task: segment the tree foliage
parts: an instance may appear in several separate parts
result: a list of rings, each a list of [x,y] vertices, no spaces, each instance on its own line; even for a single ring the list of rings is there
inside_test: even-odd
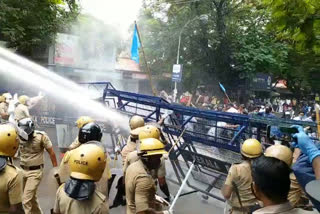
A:
[[[25,55],[29,55],[34,47],[46,46],[54,41],[55,36],[58,31],[65,31],[78,14],[79,10],[78,6],[74,0],[42,0],[44,1],[32,0],[25,1],[21,0],[2,0],[0,3],[0,39],[8,42],[9,47],[17,49],[18,52]]]
[[[267,30],[275,34],[277,39],[283,43],[286,43],[290,48],[288,62],[288,70],[284,73],[282,73],[284,79],[288,80],[288,87],[297,95],[301,97],[307,92],[311,91],[316,92],[320,92],[320,81],[319,77],[320,69],[320,1],[316,0],[264,0],[263,2],[266,9],[270,14],[269,22],[267,26]]]
[[[311,50],[315,53],[320,55],[320,0],[264,0],[264,3],[267,7],[271,14],[270,24],[268,25],[269,29],[276,32],[279,39],[287,40],[299,51],[307,51]]]
[[[296,6],[304,6],[296,2],[313,2],[316,6],[320,3],[316,0],[275,0],[271,1],[231,0],[176,1],[170,0],[144,0],[144,8],[138,21],[141,29],[145,48],[151,68],[154,73],[172,73],[172,65],[176,63],[179,33],[182,32],[180,55],[180,63],[184,65],[183,84],[187,89],[193,88],[200,84],[212,85],[219,81],[223,82],[227,87],[236,89],[242,84],[254,77],[259,72],[271,74],[275,82],[281,79],[287,80],[289,89],[298,95],[302,93],[319,90],[319,81],[313,78],[319,71],[319,60],[316,54],[318,40],[317,31],[317,18],[320,10],[306,9],[301,11],[309,14],[300,14],[303,18],[296,18],[291,10],[284,15],[287,19],[284,27],[279,25],[284,20],[277,20],[278,14],[274,8],[280,8],[279,4],[293,2]],[[305,24],[311,17],[313,18],[312,31],[296,21],[298,19]],[[207,22],[199,18],[204,14],[208,17]],[[297,28],[299,33],[304,35],[303,40],[299,39]],[[291,15],[295,17],[286,17]]]

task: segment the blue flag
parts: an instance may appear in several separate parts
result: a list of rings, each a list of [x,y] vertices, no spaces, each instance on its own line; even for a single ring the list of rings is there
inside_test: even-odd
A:
[[[135,24],[135,28],[134,30],[132,43],[131,52],[131,59],[138,63],[139,63],[139,53],[140,43],[138,34],[137,30],[137,26]]]
[[[223,92],[226,93],[226,90],[223,85],[219,82],[220,87]]]

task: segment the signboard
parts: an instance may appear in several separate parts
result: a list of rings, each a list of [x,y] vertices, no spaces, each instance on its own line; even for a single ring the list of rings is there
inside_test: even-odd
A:
[[[257,73],[255,77],[252,80],[251,85],[251,89],[255,91],[270,91],[272,86],[272,80],[270,75],[262,73]]]
[[[174,65],[173,66],[172,81],[175,82],[181,82],[182,78],[182,68],[183,66],[179,64],[176,64]]]
[[[180,150],[181,153],[185,160],[192,162],[195,161],[195,164],[204,166],[226,175],[228,174],[229,169],[231,166],[231,164],[213,158],[200,154],[186,150],[182,149],[184,150]]]
[[[76,62],[77,49],[78,41],[78,37],[73,35],[58,33],[57,35],[55,47],[55,55],[54,60],[55,64],[73,66]]]
[[[52,117],[42,116],[34,116],[32,117],[34,121],[34,122],[40,126],[55,126],[56,124],[56,118]]]

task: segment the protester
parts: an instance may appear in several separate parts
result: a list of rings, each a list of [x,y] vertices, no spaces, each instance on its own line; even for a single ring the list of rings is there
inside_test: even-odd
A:
[[[253,192],[257,199],[261,201],[264,207],[252,213],[255,214],[277,213],[290,214],[307,214],[312,212],[307,211],[297,208],[293,208],[288,199],[288,195],[290,188],[290,180],[289,176],[291,171],[289,167],[285,162],[275,158],[262,156],[261,157],[252,162],[252,176],[253,180],[252,187]]]

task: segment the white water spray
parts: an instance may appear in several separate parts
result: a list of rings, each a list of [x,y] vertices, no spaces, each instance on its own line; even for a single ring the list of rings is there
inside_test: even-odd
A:
[[[111,109],[109,109],[97,102],[90,99],[88,91],[78,85],[77,84],[58,75],[41,66],[11,52],[3,48],[0,48],[0,72],[13,78],[20,82],[33,88],[38,88],[40,91],[44,91],[54,97],[66,102],[66,105],[72,105],[72,108],[89,112],[94,117],[102,121],[109,123],[114,126],[123,128],[124,129],[128,129],[128,118]]]

